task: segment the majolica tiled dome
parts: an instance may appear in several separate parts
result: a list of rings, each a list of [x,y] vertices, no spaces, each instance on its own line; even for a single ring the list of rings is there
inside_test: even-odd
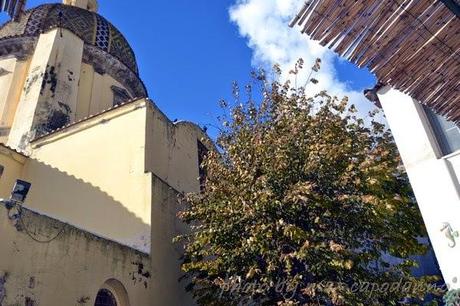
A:
[[[77,7],[60,4],[45,4],[25,12],[18,22],[11,21],[3,25],[0,29],[0,40],[16,37],[37,37],[42,33],[54,28],[64,28],[72,32],[81,38],[86,44],[95,46],[111,55],[117,59],[137,75],[138,75],[138,69],[134,53],[127,41],[120,32],[113,25],[100,15]]]

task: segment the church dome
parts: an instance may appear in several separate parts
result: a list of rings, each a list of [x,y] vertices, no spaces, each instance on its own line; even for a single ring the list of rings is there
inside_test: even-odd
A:
[[[5,23],[0,29],[0,41],[7,39],[21,37],[37,38],[40,34],[55,28],[64,28],[70,31],[82,39],[86,45],[93,46],[111,55],[123,64],[136,75],[138,76],[138,69],[134,53],[129,44],[120,31],[103,17],[94,12],[73,6],[61,4],[45,4],[24,12],[19,21],[16,22],[12,21]]]

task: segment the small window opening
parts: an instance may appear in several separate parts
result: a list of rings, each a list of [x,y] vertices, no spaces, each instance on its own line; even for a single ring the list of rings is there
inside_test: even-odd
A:
[[[203,163],[207,154],[209,150],[207,148],[203,143],[198,140],[197,142],[198,150],[198,159],[199,173],[200,191],[204,191],[207,173],[206,169],[203,165]]]
[[[119,105],[125,102],[130,100],[131,98],[130,94],[123,88],[113,85],[111,88],[114,96],[113,101],[113,106]]]

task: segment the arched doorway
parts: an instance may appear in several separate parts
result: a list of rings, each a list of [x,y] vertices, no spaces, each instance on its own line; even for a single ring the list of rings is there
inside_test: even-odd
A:
[[[115,279],[108,279],[103,285],[98,292],[96,297],[94,306],[130,306],[129,301],[128,294],[125,288],[122,283]]]

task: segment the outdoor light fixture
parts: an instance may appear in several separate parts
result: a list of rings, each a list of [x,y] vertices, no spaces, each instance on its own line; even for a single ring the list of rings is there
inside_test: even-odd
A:
[[[24,202],[29,191],[31,186],[31,184],[25,181],[21,180],[17,180],[11,194],[11,200],[22,203]]]
[[[10,210],[17,204],[23,204],[29,191],[31,187],[31,183],[21,180],[17,180],[15,184],[11,194],[10,199],[0,199],[0,203],[4,204],[8,210]]]

